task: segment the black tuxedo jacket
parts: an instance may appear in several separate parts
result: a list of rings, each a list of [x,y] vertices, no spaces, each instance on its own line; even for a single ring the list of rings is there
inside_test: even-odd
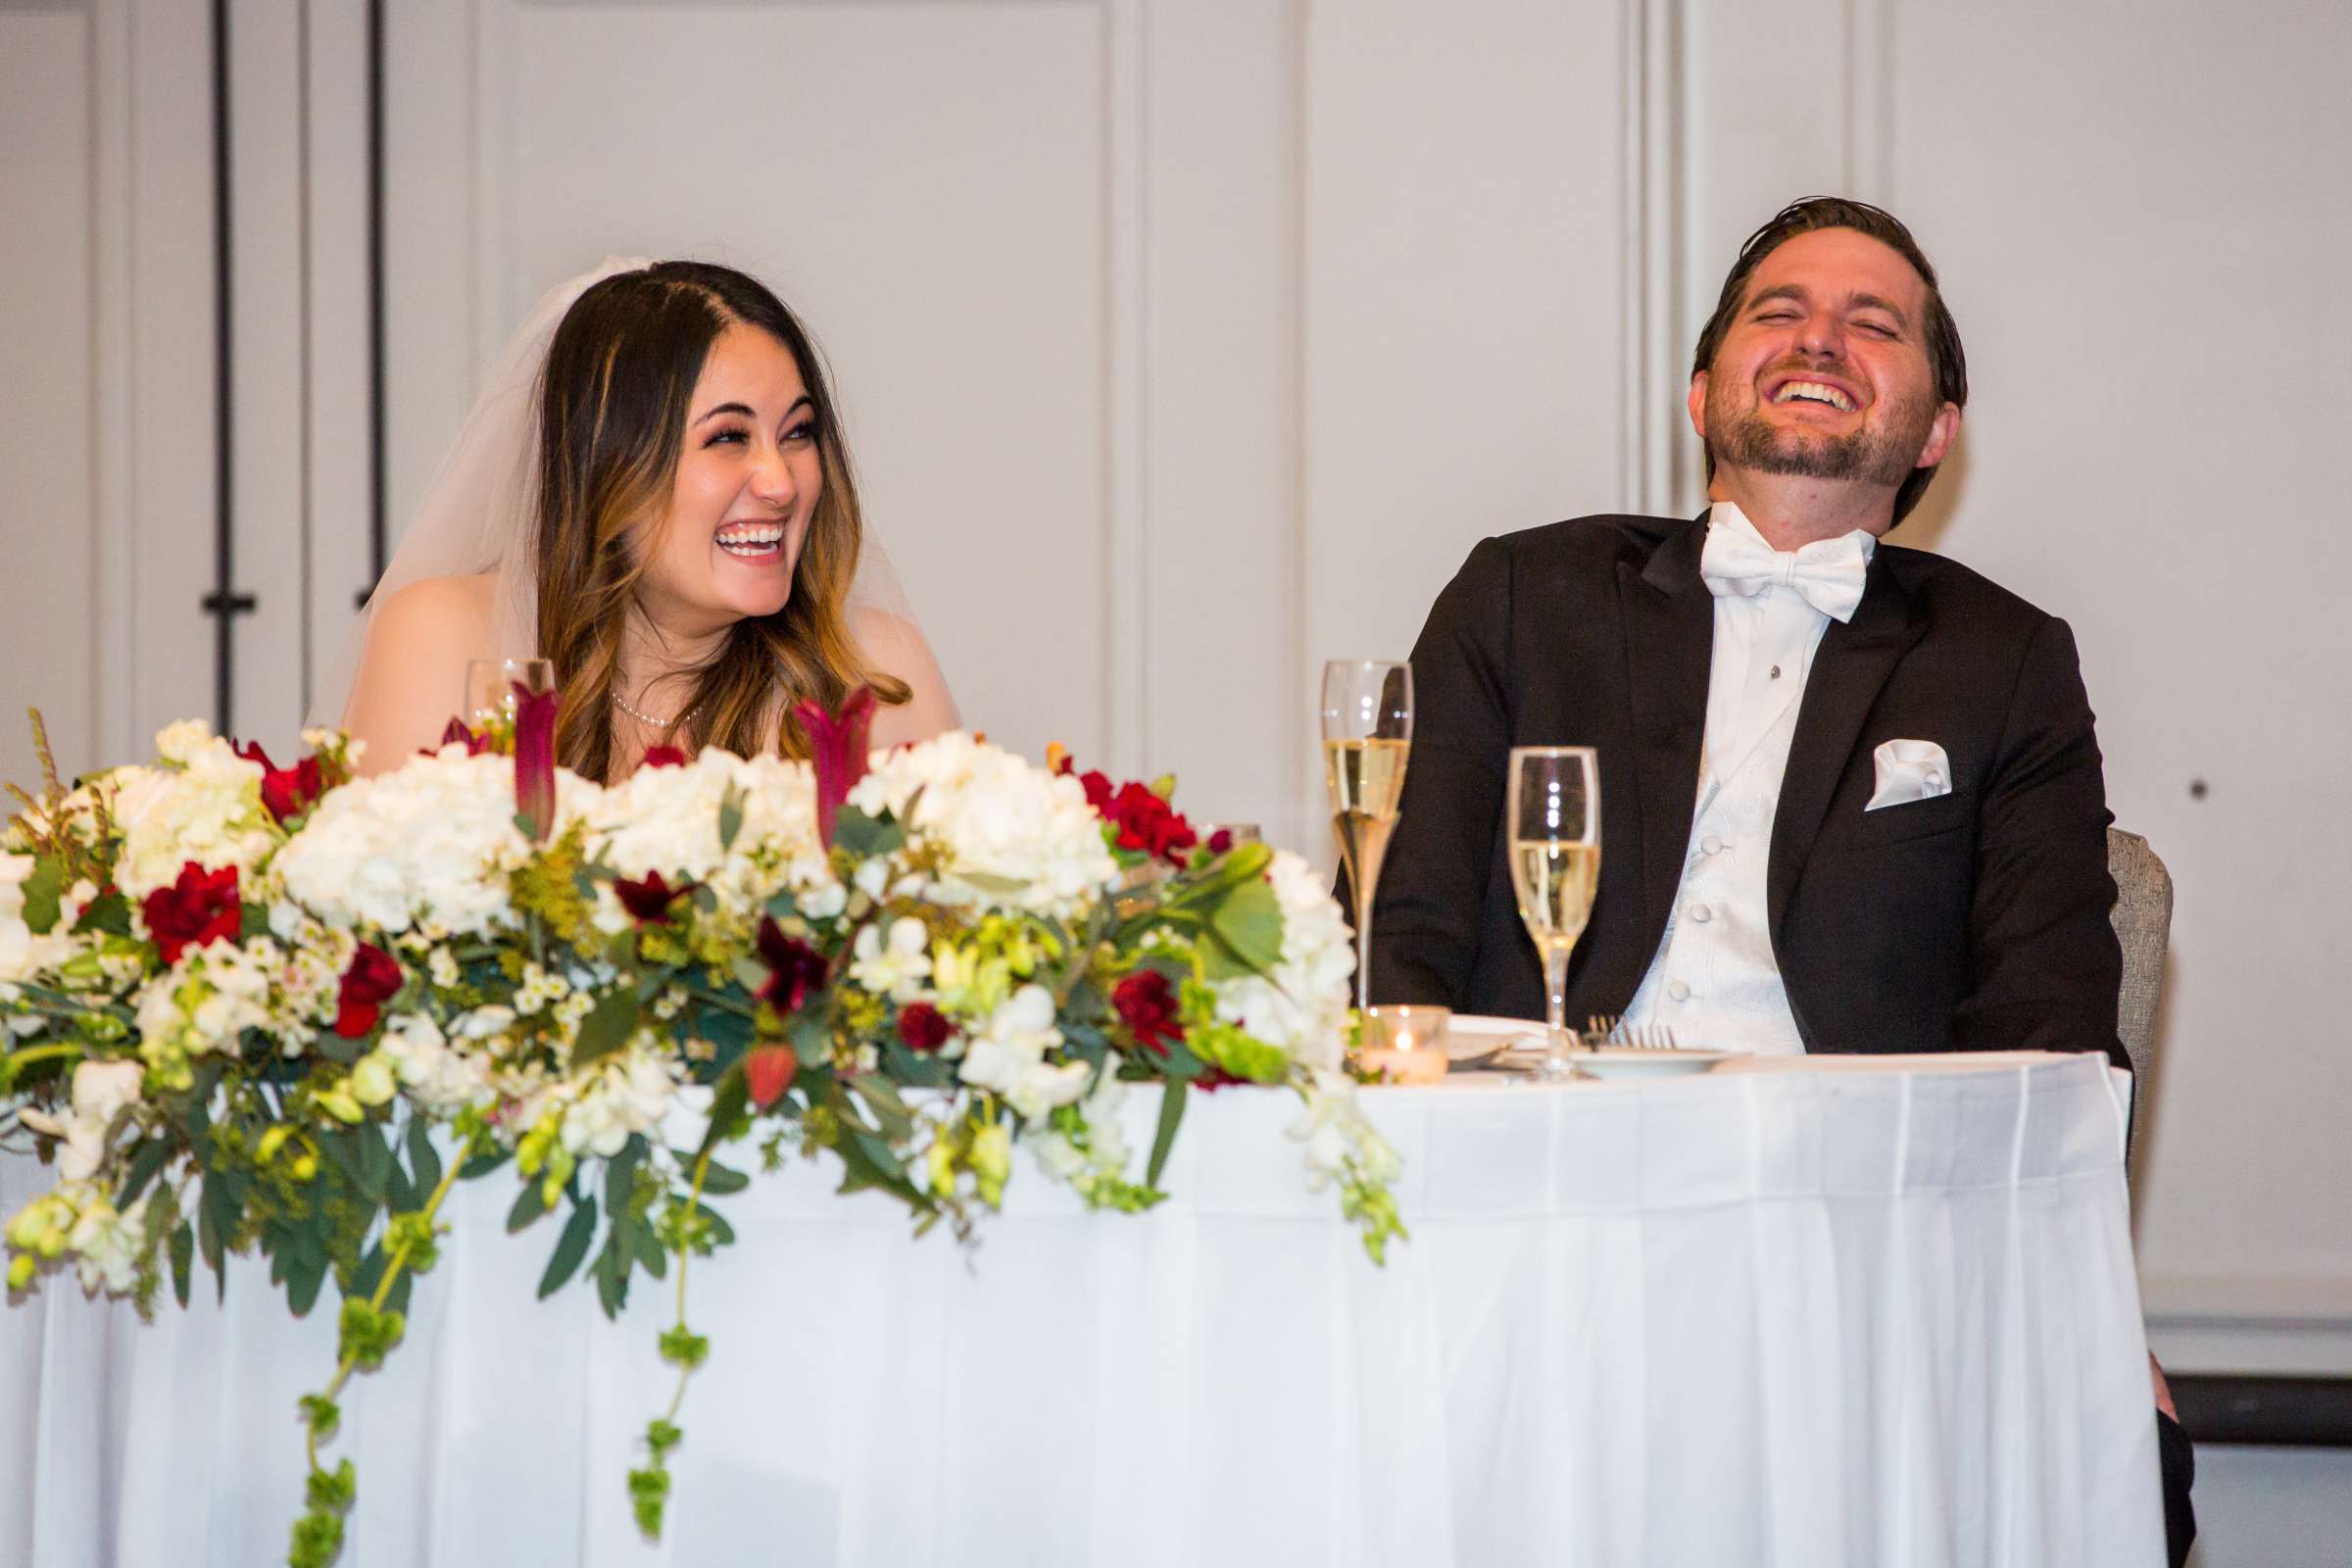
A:
[[[1825,630],[1802,698],[1768,855],[1768,916],[1777,958],[1800,1034],[1810,1052],[1922,1052],[1962,1049],[2097,1050],[2128,1066],[2116,1030],[2121,956],[2111,928],[2101,760],[2069,628],[1955,562],[1881,544],[1855,615]],[[1656,953],[1689,853],[1710,671],[1714,603],[1698,572],[1706,522],[1597,515],[1482,541],[1436,603],[1413,654],[1417,723],[1399,823],[1381,878],[1373,926],[1373,999],[1431,1003],[1479,1013],[1543,1016],[1541,965],[1516,914],[1503,819],[1507,749],[1522,744],[1593,744],[1600,760],[1603,856],[1594,909],[1569,970],[1568,1017],[1624,1011]],[[1875,747],[1893,738],[1938,742],[1952,768],[1949,795],[1865,812],[1876,784]]]

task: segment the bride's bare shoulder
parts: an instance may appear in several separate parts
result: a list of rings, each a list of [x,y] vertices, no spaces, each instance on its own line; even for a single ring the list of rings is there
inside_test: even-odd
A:
[[[469,575],[422,578],[395,590],[376,611],[375,627],[378,634],[405,641],[411,637],[429,637],[436,641],[456,640],[469,647],[488,635],[494,620],[497,580],[495,572]]]

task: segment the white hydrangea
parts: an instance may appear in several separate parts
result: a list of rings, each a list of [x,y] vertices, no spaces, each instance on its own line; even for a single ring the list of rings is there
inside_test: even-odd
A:
[[[1342,1063],[1350,1004],[1349,985],[1354,970],[1354,952],[1345,918],[1324,883],[1303,858],[1288,851],[1277,851],[1268,872],[1284,918],[1280,959],[1271,977],[1252,976],[1220,985],[1217,994],[1217,1015],[1256,1039],[1281,1047],[1296,1062],[1313,1069],[1336,1070]]]
[[[716,748],[704,750],[683,766],[642,767],[623,782],[604,791],[589,814],[589,843],[598,859],[633,881],[658,871],[672,883],[685,878],[706,883],[735,907],[749,907],[788,884],[808,888],[832,881],[816,833],[813,785],[808,764],[766,756],[746,760]],[[722,805],[730,789],[736,791],[743,818],[732,845],[722,850],[719,833]],[[599,921],[616,930],[627,921],[608,890]]]
[[[1103,840],[1102,824],[1075,777],[1057,775],[962,732],[952,732],[910,747],[875,755],[871,769],[851,792],[848,803],[868,814],[903,813],[919,789],[911,829],[947,851],[947,866],[927,892],[944,902],[1010,906],[1054,916],[1069,916],[1096,900],[1120,872]]]
[[[513,760],[493,754],[470,757],[455,744],[387,774],[352,782],[328,794],[275,858],[271,870],[279,891],[335,928],[369,927],[393,933],[416,928],[454,935],[482,935],[510,918],[508,872],[525,860],[533,848],[516,827]],[[557,773],[557,831],[595,809],[603,792],[594,784],[560,768]]]
[[[1047,1053],[1061,1044],[1052,994],[1034,983],[1021,987],[994,1010],[984,1027],[975,1032],[957,1067],[960,1078],[970,1086],[998,1093],[1016,1113],[1031,1122],[1042,1118],[1055,1106],[1074,1102],[1085,1091],[1091,1069],[1084,1062],[1051,1063],[1045,1059]]]
[[[175,766],[117,769],[112,778],[112,812],[124,841],[114,871],[117,885],[134,903],[156,889],[174,883],[186,862],[193,861],[211,871],[234,864],[247,882],[279,841],[279,831],[260,797],[264,771],[259,763],[237,757],[227,742],[214,737],[200,719],[168,726],[158,737],[158,748]]]

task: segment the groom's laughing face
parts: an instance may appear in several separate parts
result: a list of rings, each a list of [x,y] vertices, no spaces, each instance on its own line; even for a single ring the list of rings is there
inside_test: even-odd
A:
[[[1958,408],[1937,400],[1936,374],[1924,339],[1927,285],[1893,248],[1851,229],[1830,228],[1799,234],[1775,249],[1754,270],[1738,312],[1709,368],[1692,380],[1690,413],[1718,464],[1770,473],[1895,487],[1913,470],[1939,461],[1958,422]]]

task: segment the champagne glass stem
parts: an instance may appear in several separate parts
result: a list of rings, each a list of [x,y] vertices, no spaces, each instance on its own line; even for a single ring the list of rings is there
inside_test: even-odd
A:
[[[1570,951],[1566,946],[1546,943],[1544,954],[1547,1005],[1546,1069],[1554,1074],[1563,1071],[1566,1065],[1565,989]]]
[[[1359,1013],[1369,1012],[1369,962],[1372,910],[1372,899],[1370,887],[1359,879],[1352,889],[1356,916],[1355,927],[1357,943],[1356,1003]]]

